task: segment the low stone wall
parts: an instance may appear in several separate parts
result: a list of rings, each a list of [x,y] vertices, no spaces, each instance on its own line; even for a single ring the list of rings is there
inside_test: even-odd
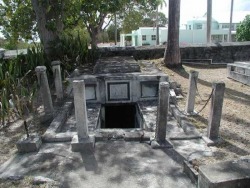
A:
[[[250,42],[233,42],[231,43],[218,43],[214,44],[214,43],[207,45],[206,44],[200,45],[186,45],[180,46],[181,56],[182,59],[198,60],[199,59],[211,59],[213,63],[231,63],[235,61],[250,61]],[[145,47],[120,47],[100,48],[100,56],[104,57],[119,56],[134,56],[135,60],[146,59],[155,59],[164,57],[165,46],[159,46],[155,47],[151,46]]]

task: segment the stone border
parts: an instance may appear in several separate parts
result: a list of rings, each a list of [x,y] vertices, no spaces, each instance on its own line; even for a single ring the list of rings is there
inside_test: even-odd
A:
[[[183,163],[183,172],[190,178],[193,183],[197,184],[198,182],[198,176],[199,174],[188,161],[184,160]]]
[[[180,113],[175,105],[170,105],[170,110],[173,115],[177,121],[177,122],[183,130],[186,133],[191,134],[190,136],[186,136],[185,134],[184,136],[169,138],[172,140],[177,140],[194,139],[201,139],[202,137],[202,135],[197,131],[195,127],[191,122],[187,120],[187,117]]]
[[[73,101],[67,101],[69,102],[65,102],[64,106],[62,107],[60,111],[51,123],[50,125],[44,134],[43,133],[42,140],[45,142],[64,142],[71,141],[72,138],[75,133],[74,134],[70,133],[58,133],[61,129],[66,120],[70,113],[73,107]]]

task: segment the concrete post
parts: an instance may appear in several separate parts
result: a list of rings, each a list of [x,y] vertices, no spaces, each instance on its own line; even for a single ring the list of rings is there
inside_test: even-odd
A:
[[[186,107],[186,112],[189,114],[193,114],[194,112],[195,99],[196,93],[196,87],[198,76],[198,72],[193,70],[191,70],[189,76],[189,88]]]
[[[53,105],[50,90],[47,77],[46,71],[46,67],[44,66],[37,66],[35,69],[37,75],[39,86],[40,84],[40,91],[39,91],[41,95],[44,106],[44,110],[46,115],[51,116],[53,115],[53,110],[54,112]]]
[[[80,152],[89,153],[87,152],[93,153],[94,151],[95,143],[95,139],[94,135],[89,135],[88,130],[87,107],[86,109],[86,105],[85,88],[84,80],[77,80],[73,81],[74,102],[75,110],[76,122],[77,130],[78,134],[73,136],[71,143],[71,147],[72,151],[76,152]]]
[[[52,67],[53,73],[55,85],[56,91],[57,99],[63,99],[63,87],[62,85],[61,70],[60,66],[61,62],[59,61],[54,61],[51,63]]]
[[[166,141],[166,137],[167,119],[168,114],[169,98],[169,83],[167,82],[160,82],[159,87],[159,97],[158,102],[157,119],[157,123],[155,137],[156,137],[156,141],[160,143]]]
[[[209,139],[214,140],[215,140],[219,138],[219,128],[221,119],[223,102],[225,86],[225,83],[221,82],[216,82],[212,84],[212,88],[214,89],[212,96],[211,106],[210,109],[210,113],[208,121],[208,125],[207,134]]]
[[[74,102],[75,110],[76,123],[78,135],[78,139],[83,139],[88,138],[88,128],[86,102],[85,91],[85,87],[84,80],[77,80],[73,81]]]

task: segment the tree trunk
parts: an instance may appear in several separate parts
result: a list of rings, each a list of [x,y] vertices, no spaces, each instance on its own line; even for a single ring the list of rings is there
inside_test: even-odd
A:
[[[87,28],[91,38],[91,48],[94,49],[97,47],[98,38],[98,34],[99,35],[101,31],[98,27],[97,25],[97,27],[93,25],[90,24]]]
[[[233,11],[234,0],[231,0],[231,5],[230,18],[229,33],[228,38],[228,42],[232,42],[232,25]]]
[[[212,15],[212,0],[207,0],[207,43],[211,43],[211,29]]]
[[[169,13],[168,32],[168,36],[167,47],[165,51],[164,58],[164,62],[167,67],[177,67],[181,66],[180,50],[179,45],[179,32],[180,12],[180,0],[169,0]]]
[[[39,36],[42,44],[43,44],[46,55],[51,59],[53,59],[53,53],[51,47],[51,43],[59,38],[59,35],[63,29],[63,24],[61,19],[60,18],[61,13],[56,12],[56,10],[53,10],[49,12],[47,12],[47,8],[43,5],[41,4],[39,0],[32,0],[32,5],[36,15],[36,19],[37,23]],[[55,20],[55,26],[52,28],[54,29],[48,28],[48,24],[51,20]]]

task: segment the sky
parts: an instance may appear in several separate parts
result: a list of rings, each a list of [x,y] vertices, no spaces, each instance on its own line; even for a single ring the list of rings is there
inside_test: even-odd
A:
[[[181,12],[180,20],[180,24],[185,24],[187,20],[189,20],[195,17],[200,17],[204,15],[207,11],[207,0],[181,0],[181,8],[180,12]],[[213,0],[212,3],[212,17],[219,21],[221,21],[217,19],[221,19],[228,18],[228,23],[229,23],[231,4],[231,0]],[[240,20],[242,21],[247,14],[250,14],[250,0],[234,0],[234,10],[233,19],[236,21]],[[168,7],[164,7],[161,11],[165,13],[168,18]],[[168,2],[168,0],[165,1]]]

